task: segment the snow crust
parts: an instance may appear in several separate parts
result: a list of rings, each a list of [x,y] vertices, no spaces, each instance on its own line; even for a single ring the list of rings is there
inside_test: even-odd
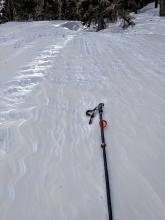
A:
[[[117,24],[104,31],[97,33],[81,30],[77,22],[59,21],[19,23],[15,22],[6,23],[0,26],[0,215],[2,220],[108,220],[102,153],[100,146],[100,134],[97,116],[93,123],[90,127],[84,111],[94,107],[101,102],[105,103],[104,117],[109,124],[105,131],[110,179],[114,220],[165,220],[165,146],[165,43],[165,19],[158,17],[157,11],[151,3],[135,17],[136,26],[123,31]]]

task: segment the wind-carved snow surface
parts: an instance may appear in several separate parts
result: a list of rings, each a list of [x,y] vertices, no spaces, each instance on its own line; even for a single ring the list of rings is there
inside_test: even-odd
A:
[[[70,39],[71,40],[73,37],[73,35],[68,35],[62,42],[58,42],[58,44],[55,44],[49,45],[42,50],[40,54],[33,59],[33,61],[22,67],[20,71],[13,77],[11,81],[9,81],[6,83],[2,84],[1,95],[2,98],[1,101],[2,104],[1,109],[4,107],[6,111],[6,109],[11,110],[11,108],[15,108],[16,106],[17,105],[24,101],[27,94],[31,92],[37,85],[39,85],[41,80],[48,75],[48,71],[52,64],[55,58],[59,54],[61,49],[63,49]]]
[[[165,118],[164,114],[165,110],[165,19],[157,16],[158,11],[154,9],[152,4],[141,13],[136,16],[136,26],[125,31],[115,25],[107,30],[97,33],[80,30],[77,22],[71,23],[62,21],[54,22],[8,23],[0,26],[0,132],[0,214],[2,220],[101,220],[108,220],[102,153],[100,146],[100,136],[98,124],[98,117],[94,118],[93,125],[89,126],[85,113],[86,109],[94,108],[100,101],[105,103],[104,117],[109,124],[105,131],[110,179],[114,220],[164,220],[165,214],[165,177],[164,173],[165,167]]]

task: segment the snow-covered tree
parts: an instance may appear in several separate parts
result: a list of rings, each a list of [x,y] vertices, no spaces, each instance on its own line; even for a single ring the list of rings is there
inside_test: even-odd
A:
[[[4,16],[5,6],[5,0],[0,0],[0,22],[2,22]]]

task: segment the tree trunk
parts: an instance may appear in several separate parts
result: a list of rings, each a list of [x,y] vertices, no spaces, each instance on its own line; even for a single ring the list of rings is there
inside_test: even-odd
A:
[[[106,28],[106,25],[104,20],[101,15],[98,19],[98,23],[97,30],[98,31],[102,30]]]
[[[160,16],[165,16],[165,0],[160,0]]]
[[[158,0],[155,0],[155,8],[159,7],[158,6]]]
[[[58,0],[59,6],[59,10],[58,15],[59,13],[58,18],[60,21],[62,18],[62,0]]]
[[[42,14],[45,3],[45,0],[36,0],[35,15],[35,19],[38,20],[43,19],[42,15],[43,16]]]
[[[6,1],[6,5],[7,9],[6,7],[8,18],[10,21],[15,20],[16,16],[16,11],[15,7],[14,2],[13,0],[8,0]]]

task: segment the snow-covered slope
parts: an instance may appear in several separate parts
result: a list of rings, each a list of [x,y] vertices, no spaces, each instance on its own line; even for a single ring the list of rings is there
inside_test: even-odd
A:
[[[92,126],[88,126],[88,120],[85,115],[86,110],[94,107],[101,102],[105,102],[105,112],[104,116],[110,124],[105,131],[112,197],[114,220],[165,220],[165,146],[165,72],[165,19],[157,16],[155,9],[151,6],[136,16],[136,26],[123,31],[115,26],[99,33],[78,30],[78,23],[59,22],[6,23],[0,26],[0,180],[0,215],[2,220],[107,220],[107,209],[103,166],[98,123],[98,118],[95,118]]]

